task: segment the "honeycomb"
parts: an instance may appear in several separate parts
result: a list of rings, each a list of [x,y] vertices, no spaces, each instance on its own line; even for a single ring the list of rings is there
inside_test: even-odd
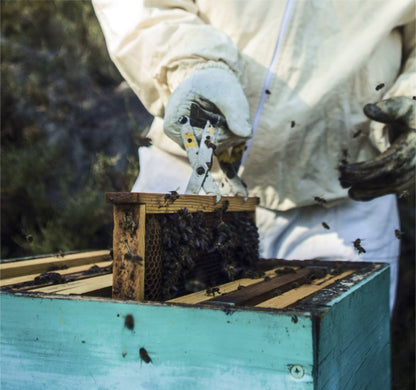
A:
[[[258,259],[258,232],[253,220],[246,212],[226,212],[222,209],[212,213],[190,213],[185,209],[172,214],[146,214],[145,251],[145,300],[166,300],[188,293],[205,289],[241,277],[247,271],[253,270]]]
[[[160,300],[160,295],[162,279],[162,256],[161,231],[160,224],[155,215],[150,214],[146,216],[145,249],[145,256],[146,260],[145,265],[145,300]]]

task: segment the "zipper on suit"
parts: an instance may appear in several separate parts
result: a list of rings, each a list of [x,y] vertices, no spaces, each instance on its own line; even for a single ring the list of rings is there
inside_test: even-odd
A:
[[[262,93],[260,99],[253,121],[252,125],[253,129],[253,134],[252,138],[247,141],[244,153],[241,161],[241,165],[243,165],[245,161],[253,139],[256,132],[266,98],[268,90],[271,84],[273,74],[273,70],[277,61],[278,55],[287,30],[289,22],[294,6],[295,0],[288,0],[283,15],[281,24],[273,55],[272,60],[269,66],[263,86]]]

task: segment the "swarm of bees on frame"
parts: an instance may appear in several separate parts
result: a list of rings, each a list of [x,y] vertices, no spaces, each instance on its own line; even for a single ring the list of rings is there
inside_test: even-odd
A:
[[[216,218],[217,222],[214,231],[213,249],[215,249],[220,256],[221,260],[221,272],[230,281],[240,278],[254,270],[259,257],[259,238],[257,229],[253,220],[250,216],[245,213],[231,213],[227,215],[227,219],[223,218],[226,208],[220,209],[216,212]]]
[[[170,214],[159,214],[158,221],[160,228],[161,262],[161,283],[160,300],[166,300],[171,299],[185,293],[214,288],[216,284],[238,279],[255,268],[259,257],[259,238],[257,228],[252,217],[243,212],[227,212],[227,203],[214,213],[190,212],[185,208]]]

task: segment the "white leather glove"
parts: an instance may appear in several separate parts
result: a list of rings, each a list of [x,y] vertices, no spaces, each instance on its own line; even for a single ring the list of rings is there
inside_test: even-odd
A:
[[[178,120],[183,116],[191,116],[191,104],[195,102],[199,104],[202,108],[215,114],[222,114],[225,118],[227,123],[227,127],[220,127],[216,139],[216,153],[220,153],[224,150],[243,142],[252,135],[252,127],[250,122],[249,105],[242,88],[238,80],[231,72],[224,69],[216,68],[204,68],[196,71],[189,77],[182,82],[173,92],[168,102],[165,113],[164,124],[164,130],[167,136],[183,147],[180,131],[181,127]],[[203,125],[200,132],[197,132],[199,127],[194,127],[197,138],[200,142]]]

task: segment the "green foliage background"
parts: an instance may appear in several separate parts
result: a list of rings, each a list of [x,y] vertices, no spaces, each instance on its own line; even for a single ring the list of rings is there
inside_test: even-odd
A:
[[[1,258],[67,251],[111,247],[112,209],[104,200],[104,193],[110,191],[129,191],[138,173],[137,148],[142,142],[142,133],[147,127],[151,118],[128,89],[120,90],[121,77],[109,58],[101,30],[90,1],[1,1]],[[118,154],[111,145],[122,143]]]

